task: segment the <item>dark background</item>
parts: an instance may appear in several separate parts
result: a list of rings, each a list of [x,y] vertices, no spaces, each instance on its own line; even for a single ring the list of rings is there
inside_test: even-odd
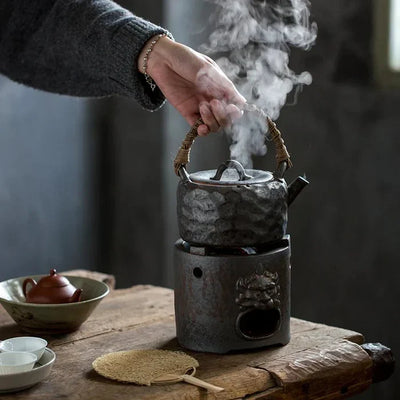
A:
[[[366,341],[384,343],[399,355],[399,289],[398,254],[400,242],[399,206],[400,186],[398,167],[400,144],[400,88],[380,89],[374,81],[372,42],[374,29],[373,6],[370,0],[334,1],[312,0],[312,14],[319,27],[317,43],[309,53],[293,51],[290,66],[296,71],[309,70],[313,76],[313,85],[304,88],[295,105],[286,106],[280,115],[279,126],[294,160],[294,169],[287,174],[288,181],[305,172],[311,183],[291,207],[289,229],[292,236],[293,252],[292,314],[297,317],[359,331],[365,335]],[[148,283],[173,287],[171,248],[177,236],[175,208],[175,190],[177,182],[172,170],[172,159],[188,127],[180,116],[167,105],[162,112],[147,113],[131,100],[119,98],[87,100],[45,93],[18,85],[0,75],[0,279],[47,272],[52,267],[93,269],[115,274],[119,287]],[[159,0],[150,2],[126,1],[121,3],[140,15],[167,26],[178,40],[195,47],[205,40],[204,23],[211,11],[210,4],[192,0]],[[195,141],[190,170],[213,168],[227,158],[228,143],[222,134]],[[387,381],[374,385],[356,399],[365,400],[392,400],[400,398],[399,376],[397,372]],[[268,153],[265,158],[254,159],[256,168],[272,169],[273,155]]]

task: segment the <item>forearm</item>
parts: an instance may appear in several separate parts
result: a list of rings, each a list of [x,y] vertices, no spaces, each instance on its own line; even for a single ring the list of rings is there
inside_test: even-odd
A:
[[[153,93],[144,80],[143,76],[137,69],[138,56],[144,45],[155,34],[165,32],[163,29],[133,15],[128,11],[108,0],[1,0],[0,5],[0,72],[19,82],[48,91],[77,96],[102,96],[117,94],[134,97],[147,109],[155,109],[162,104],[164,97],[158,89]]]

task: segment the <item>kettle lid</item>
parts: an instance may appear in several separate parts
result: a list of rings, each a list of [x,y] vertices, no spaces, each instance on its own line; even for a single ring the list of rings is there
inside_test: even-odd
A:
[[[228,186],[247,185],[263,183],[273,180],[274,176],[271,172],[267,171],[251,169],[245,169],[237,160],[229,160],[219,166],[218,169],[201,171],[195,172],[190,174],[189,177],[192,182],[210,185],[221,186]]]

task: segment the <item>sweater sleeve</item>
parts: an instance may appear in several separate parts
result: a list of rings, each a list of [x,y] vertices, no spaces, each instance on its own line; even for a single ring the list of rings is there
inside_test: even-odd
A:
[[[139,53],[149,38],[160,33],[166,33],[172,37],[166,30],[131,13],[110,0],[0,0],[0,72],[11,79],[29,86],[48,91],[67,95],[87,97],[98,97],[116,94],[135,98],[144,109],[154,110],[160,107],[166,99],[158,88],[153,92],[136,66]]]

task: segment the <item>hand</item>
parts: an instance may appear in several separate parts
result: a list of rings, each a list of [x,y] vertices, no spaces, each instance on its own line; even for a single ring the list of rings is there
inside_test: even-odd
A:
[[[247,100],[238,92],[233,84],[214,61],[208,57],[182,44],[173,41],[167,37],[163,37],[158,40],[148,58],[147,71],[168,100],[180,113],[191,126],[201,117],[204,123],[198,127],[197,133],[202,136],[228,126],[242,115],[241,107]],[[138,63],[139,71],[143,72],[143,62],[145,51],[148,47],[147,43],[139,56]]]

